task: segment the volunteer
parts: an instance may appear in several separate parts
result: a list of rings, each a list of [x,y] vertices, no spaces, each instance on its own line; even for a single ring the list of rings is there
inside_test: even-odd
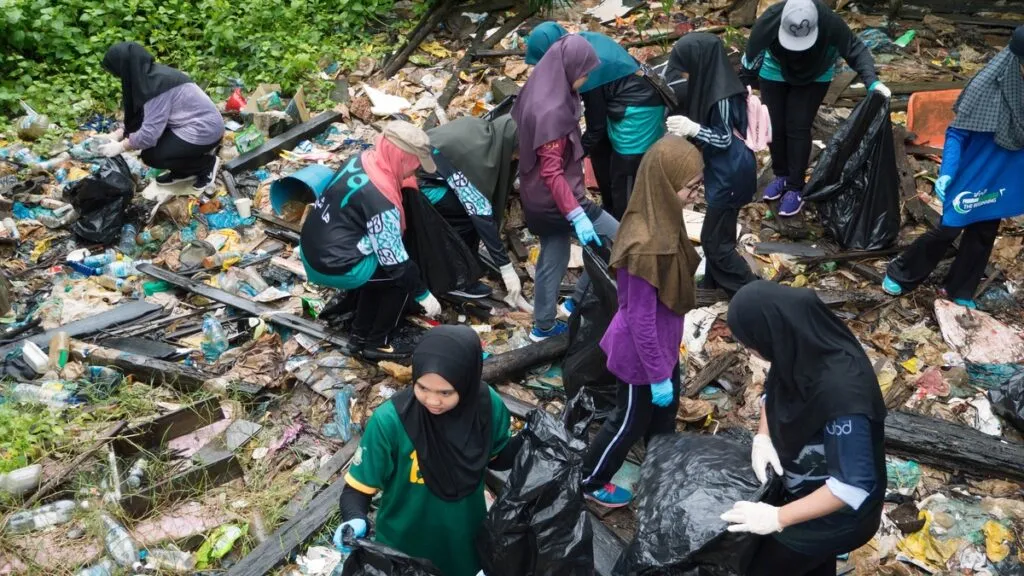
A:
[[[727,321],[735,338],[772,365],[767,375],[759,427],[752,446],[753,471],[762,483],[766,482],[768,466],[783,477],[784,503],[780,508],[767,503],[738,502],[720,517],[731,524],[729,531],[765,535],[747,573],[753,576],[785,575],[836,575],[836,556],[855,550],[873,538],[879,526],[887,481],[883,441],[886,410],[873,368],[856,337],[822,302],[812,290],[791,288],[767,281],[757,281],[743,287],[730,302]]]
[[[696,293],[693,277],[700,260],[686,233],[678,191],[682,190],[703,170],[700,152],[684,139],[666,135],[646,153],[638,173],[637,183],[622,221],[609,265],[616,271],[619,307],[600,343],[607,356],[607,368],[618,380],[617,405],[594,439],[584,459],[584,488],[589,499],[608,507],[624,507],[633,497],[627,489],[612,484],[611,480],[635,442],[657,434],[674,432],[680,389],[679,350],[685,313],[696,306]]]
[[[703,152],[705,197],[707,205],[700,241],[706,258],[706,269],[702,287],[709,289],[722,288],[731,296],[744,285],[757,279],[747,263],[736,251],[736,233],[739,209],[751,200],[756,190],[756,160],[753,152],[738,134],[747,134],[747,91],[729,62],[723,45],[719,37],[706,33],[693,32],[684,36],[673,47],[666,70],[666,77],[669,81],[686,77],[690,96],[681,105],[685,115],[669,117],[667,121],[670,133],[695,139]]]
[[[540,60],[518,96],[511,114],[519,129],[520,171],[520,196],[527,226],[541,241],[535,277],[534,325],[529,338],[537,342],[567,332],[566,324],[556,319],[559,288],[567,269],[570,253],[570,230],[574,230],[581,243],[600,243],[599,234],[613,239],[619,224],[613,217],[588,200],[584,185],[582,162],[583,152],[579,122],[581,107],[578,91],[599,63],[596,53],[581,36],[570,35],[557,40]],[[590,280],[583,274],[577,283],[574,300],[580,302]]]
[[[334,545],[347,552],[343,539],[347,527],[355,537],[365,537],[368,531],[368,514],[373,495],[382,492],[375,522],[375,540],[413,557],[427,558],[446,576],[475,576],[481,567],[473,541],[486,516],[483,482],[484,469],[509,470],[522,443],[520,435],[510,439],[510,415],[498,394],[481,381],[482,349],[478,335],[468,326],[442,326],[429,331],[417,346],[412,358],[413,383],[376,409],[366,424],[360,445],[345,477],[346,485],[340,497],[342,524],[335,530]]]
[[[457,232],[472,252],[476,255],[481,239],[495,267],[499,268],[506,290],[506,301],[510,306],[518,307],[521,299],[521,284],[500,238],[499,229],[514,179],[518,147],[516,126],[509,115],[490,121],[468,115],[426,132],[435,150],[434,159],[438,169],[436,174],[419,173],[419,187],[441,215]],[[461,287],[452,293],[467,298],[483,298],[491,295],[491,289],[478,281],[475,286]]]
[[[204,191],[215,179],[218,159],[216,152],[224,133],[223,118],[209,96],[184,73],[170,67],[155,63],[153,58],[141,45],[131,42],[121,42],[109,48],[102,61],[103,68],[120,78],[125,127],[110,134],[110,141],[99,148],[101,154],[110,158],[130,150],[141,150],[141,160],[150,167],[168,170],[156,178],[157,183],[167,185],[192,179],[194,190]]]
[[[635,59],[613,39],[599,33],[585,31],[578,34],[588,42],[598,55],[599,63],[579,90],[583,100],[586,130],[581,139],[585,155],[590,156],[602,197],[602,207],[616,219],[620,219],[625,209],[643,153],[664,134],[665,103],[652,82],[648,80]],[[553,42],[568,33],[555,22],[545,22],[534,29],[527,41],[526,64],[536,64]],[[574,303],[568,300],[567,305],[570,312]]]
[[[836,58],[841,55],[869,89],[878,91],[887,97],[891,95],[889,89],[878,80],[870,51],[841,18],[821,0],[786,0],[768,8],[755,22],[742,59],[743,66],[750,70],[759,70],[760,95],[770,112],[773,138],[770,147],[773,172],[776,178],[764,191],[764,200],[782,199],[779,209],[779,216],[795,216],[803,207],[802,192],[811,149],[811,126],[834,75]]]
[[[387,124],[371,149],[345,159],[325,191],[313,205],[313,210],[302,227],[300,242],[301,256],[309,281],[320,285],[343,290],[359,290],[356,310],[351,329],[351,347],[371,360],[408,356],[408,352],[396,349],[390,342],[391,332],[396,328],[411,296],[422,306],[428,316],[435,317],[441,313],[440,303],[424,286],[417,266],[409,257],[402,239],[405,226],[405,212],[402,201],[402,182],[413,176],[419,167],[429,172],[436,170],[428,137],[422,130],[407,122],[395,121]]]
[[[1014,31],[1010,45],[994,57],[966,86],[954,106],[956,116],[947,131],[939,175],[934,187],[936,195],[943,203],[941,226],[926,232],[888,266],[882,289],[897,296],[920,285],[930,275],[957,237],[962,234],[956,258],[945,279],[945,294],[959,304],[975,309],[974,295],[986,268],[1002,219],[1024,214],[1024,186],[1020,177],[1024,174],[1024,25]]]

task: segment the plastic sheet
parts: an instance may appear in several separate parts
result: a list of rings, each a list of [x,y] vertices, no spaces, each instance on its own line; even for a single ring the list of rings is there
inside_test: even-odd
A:
[[[824,226],[845,250],[875,250],[885,248],[894,242],[900,230],[900,202],[899,177],[896,166],[888,99],[875,91],[869,91],[869,95],[856,107],[848,119],[834,135],[820,159],[805,189],[804,199],[816,202]]]
[[[72,230],[76,236],[88,242],[109,245],[117,238],[124,222],[124,213],[130,203],[135,190],[135,183],[129,166],[121,156],[104,159],[94,174],[70,185],[67,192],[74,208],[79,214],[79,219],[74,223]]]
[[[428,560],[412,557],[379,543],[366,539],[361,539],[356,542],[352,552],[345,561],[341,576],[442,576],[441,572]]]
[[[467,247],[458,234],[430,204],[428,199],[416,189],[406,188],[403,193],[407,225],[404,242],[410,257],[418,266],[429,290],[436,295],[442,295],[456,289],[471,286],[482,276],[475,253],[475,247]]]
[[[993,412],[1005,420],[1024,434],[1024,374],[1017,374],[997,389],[988,390],[988,394]]]
[[[762,487],[750,467],[750,445],[729,438],[684,433],[657,436],[650,443],[642,466],[637,497],[637,532],[634,539],[623,551],[613,573],[618,576],[632,576],[662,574],[682,574],[686,571],[699,569],[703,576],[743,575],[758,546],[758,535],[726,532],[728,524],[718,517],[738,501],[773,501],[779,494],[781,483],[774,477]]]
[[[607,358],[599,343],[617,310],[617,286],[608,269],[607,260],[610,254],[610,242],[603,241],[604,248],[595,249],[589,246],[583,249],[584,266],[591,280],[590,286],[583,301],[577,305],[569,320],[569,343],[563,363],[563,382],[567,395],[574,397],[581,390],[589,390],[598,409],[607,411],[616,405],[617,380],[606,368]]]
[[[582,492],[582,452],[587,448],[584,442],[571,436],[563,423],[546,412],[534,410],[528,416],[523,447],[518,454],[505,486],[490,511],[478,534],[476,543],[485,573],[489,576],[592,576],[594,570],[593,535]]]

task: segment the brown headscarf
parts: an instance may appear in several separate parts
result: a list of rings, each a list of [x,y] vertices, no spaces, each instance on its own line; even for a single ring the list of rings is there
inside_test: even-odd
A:
[[[639,167],[633,191],[619,228],[611,257],[611,268],[625,267],[630,274],[644,279],[658,290],[659,301],[679,315],[683,315],[696,306],[696,291],[693,277],[699,264],[700,260],[687,235],[682,215],[682,206],[677,193],[703,171],[701,152],[684,138],[669,135],[656,142],[645,154]]]

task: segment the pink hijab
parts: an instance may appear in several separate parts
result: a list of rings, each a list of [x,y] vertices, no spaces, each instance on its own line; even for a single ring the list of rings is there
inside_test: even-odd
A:
[[[390,202],[395,205],[401,215],[401,228],[404,233],[406,222],[402,194],[403,185],[415,187],[415,175],[405,179],[403,175],[420,167],[420,162],[417,156],[402,150],[388,139],[382,136],[378,136],[373,148],[363,152],[361,156],[363,167],[371,181]]]

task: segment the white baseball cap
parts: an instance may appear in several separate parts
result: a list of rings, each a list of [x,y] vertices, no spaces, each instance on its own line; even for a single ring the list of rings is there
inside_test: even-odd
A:
[[[818,36],[818,12],[814,0],[786,0],[780,20],[779,37],[780,44],[787,50],[794,51],[805,51],[814,45]]]

